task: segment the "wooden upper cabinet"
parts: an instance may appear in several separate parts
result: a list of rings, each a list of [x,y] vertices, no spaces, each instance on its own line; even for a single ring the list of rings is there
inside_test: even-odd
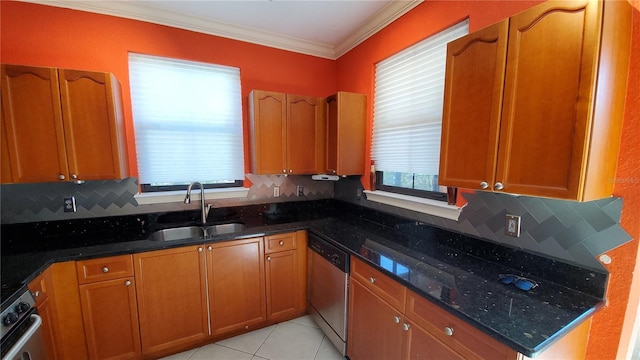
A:
[[[59,181],[59,175],[68,178],[68,169],[62,119],[60,93],[58,83],[58,71],[53,68],[45,68],[9,65],[2,65],[2,106],[3,120],[2,125],[7,141],[7,147],[2,147],[2,151],[9,151],[2,157],[10,159],[11,169],[11,179],[7,182],[44,182]],[[6,178],[3,173],[3,183]]]
[[[445,109],[442,153],[446,155],[444,159],[442,185],[466,187],[481,189],[484,181],[487,189],[529,195],[585,201],[610,196],[613,191],[614,179],[621,133],[630,50],[631,8],[627,1],[548,1],[510,18],[507,48],[502,113],[499,117],[491,117],[488,136],[467,134],[468,129],[460,131],[462,141],[450,141],[462,125],[474,126],[472,117],[464,118],[474,111],[496,114],[478,105],[480,96],[469,102],[445,102]],[[488,78],[497,74],[476,74],[469,66],[448,68],[446,82],[447,86],[465,72],[473,74],[466,86],[472,88],[477,85],[470,80],[483,76]],[[479,165],[473,157],[465,158],[456,154],[470,152],[478,144],[485,144],[487,158]],[[478,178],[481,168],[488,169],[492,159],[497,159],[496,172],[485,175],[485,179]],[[483,93],[488,104],[496,104],[496,87]],[[496,146],[491,129],[499,125],[498,156],[491,156]],[[500,64],[503,55],[498,54],[495,63]],[[476,72],[489,71],[483,67],[477,67]],[[479,55],[472,64],[484,61]],[[449,96],[450,88],[445,88],[445,96]],[[456,146],[466,149],[457,151]]]
[[[508,28],[508,20],[490,26],[449,43],[447,49],[446,75],[444,101],[444,118],[442,126],[442,135],[439,178],[441,184],[467,188],[479,188],[481,183],[493,184],[497,158],[499,130],[506,59]]]
[[[253,90],[249,96],[250,118],[250,131],[252,151],[252,173],[257,174],[310,174],[317,173],[323,166],[321,155],[324,151],[323,133],[324,123],[322,100],[314,97],[291,95],[275,92]]]
[[[2,182],[47,182],[65,180],[99,180],[128,177],[119,85],[113,74],[71,70],[10,65],[2,65],[2,135],[6,137],[7,145],[2,147],[2,157],[9,160],[10,169],[2,167],[10,172],[10,176],[2,175]]]
[[[364,173],[365,166],[364,162],[365,154],[366,95],[346,92],[339,92],[326,99],[326,116],[327,120],[326,145],[326,173],[340,175],[360,175]]]

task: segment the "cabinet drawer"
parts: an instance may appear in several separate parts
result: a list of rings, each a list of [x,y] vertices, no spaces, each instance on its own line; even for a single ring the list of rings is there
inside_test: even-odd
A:
[[[445,344],[461,354],[466,358],[473,359],[517,359],[517,353],[513,350],[502,344],[476,329],[462,320],[452,315],[420,296],[408,290],[407,301],[406,315]]]
[[[296,238],[295,233],[289,233],[285,234],[272,235],[265,237],[265,254],[276,252],[289,250],[296,249]]]
[[[78,279],[78,283],[81,284],[114,279],[125,277],[133,276],[133,263],[131,254],[119,256],[79,261],[76,264]]]
[[[352,257],[351,266],[351,277],[357,280],[363,285],[379,296],[404,314],[406,293],[406,288],[397,282],[381,272],[366,264],[362,261],[356,258]]]

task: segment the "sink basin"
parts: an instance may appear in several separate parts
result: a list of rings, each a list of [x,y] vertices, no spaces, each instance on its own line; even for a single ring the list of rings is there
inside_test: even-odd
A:
[[[222,224],[210,226],[206,228],[205,233],[208,237],[216,235],[233,233],[242,231],[246,229],[245,225],[241,223],[228,223],[226,224]]]
[[[187,239],[202,239],[206,236],[203,227],[193,226],[187,226],[185,227],[171,228],[167,229],[159,230],[151,234],[148,240],[157,241],[167,241]]]
[[[148,240],[157,241],[166,241],[190,239],[205,239],[215,235],[228,234],[242,231],[246,229],[245,225],[241,223],[228,223],[224,224],[219,224],[206,227],[194,226],[188,226],[159,230],[151,234]]]

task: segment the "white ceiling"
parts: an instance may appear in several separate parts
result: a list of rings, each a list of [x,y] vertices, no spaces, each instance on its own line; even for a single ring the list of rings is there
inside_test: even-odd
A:
[[[263,45],[296,52],[332,59],[336,59],[381,29],[419,4],[422,0],[181,0],[132,0],[128,1],[116,0],[107,1],[97,0],[22,0],[29,2],[99,13],[145,21]]]

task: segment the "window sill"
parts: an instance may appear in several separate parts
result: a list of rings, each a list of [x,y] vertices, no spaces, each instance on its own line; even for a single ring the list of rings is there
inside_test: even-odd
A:
[[[183,202],[187,191],[181,190],[183,191],[173,191],[144,193],[139,193],[134,196],[139,205],[144,205],[179,202]],[[238,187],[232,188],[205,189],[205,199],[208,200],[223,199],[238,198],[242,198],[246,197],[250,188]],[[199,189],[192,193],[192,201],[200,201],[200,192]]]
[[[457,221],[462,210],[462,208],[457,207],[454,205],[449,205],[441,201],[434,200],[405,195],[388,192],[378,190],[374,191],[365,190],[364,193],[366,194],[367,200],[384,204],[398,207],[422,213],[436,216],[452,220]]]

